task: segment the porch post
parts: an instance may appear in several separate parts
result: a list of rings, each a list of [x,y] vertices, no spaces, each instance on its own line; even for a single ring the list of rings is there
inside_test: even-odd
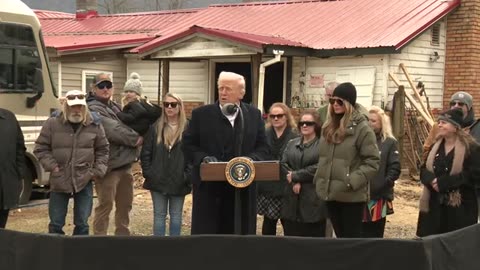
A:
[[[164,95],[169,92],[169,86],[170,64],[170,60],[167,59],[163,59],[162,62],[162,95]]]
[[[262,57],[262,53],[258,53],[254,55],[251,55],[251,79],[252,99],[252,104],[255,105],[258,103],[258,96],[259,76],[259,70],[261,62]],[[257,108],[261,110],[263,109],[259,108]]]

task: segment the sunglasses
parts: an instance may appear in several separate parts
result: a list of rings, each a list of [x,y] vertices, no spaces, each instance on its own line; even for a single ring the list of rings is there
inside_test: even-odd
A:
[[[85,95],[83,94],[80,94],[76,95],[72,95],[66,96],[66,99],[71,100],[79,99],[81,100],[85,99]]]
[[[280,119],[284,117],[286,115],[284,114],[270,114],[269,117],[271,119]]]
[[[344,104],[344,103],[341,99],[335,98],[331,98],[330,97],[329,102],[332,106],[335,102],[336,103],[340,106],[343,106]]]
[[[176,108],[178,104],[178,103],[179,102],[163,102],[164,109],[165,108],[169,108],[167,107]]]
[[[95,86],[99,89],[111,89],[113,87],[113,83],[109,81],[103,81],[99,83]]]
[[[300,121],[299,124],[300,127],[307,126],[314,126],[316,123],[312,121]]]
[[[467,104],[463,102],[459,102],[453,101],[451,103],[450,101],[450,106],[452,107],[456,105],[460,106],[458,107],[462,107]]]

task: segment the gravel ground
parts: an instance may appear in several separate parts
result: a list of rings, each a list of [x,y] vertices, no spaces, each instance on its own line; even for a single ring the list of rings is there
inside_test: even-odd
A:
[[[386,238],[397,238],[410,239],[415,237],[415,233],[418,211],[418,201],[421,189],[419,183],[415,181],[402,179],[397,181],[395,189],[394,211],[393,215],[388,216],[385,235]],[[25,232],[46,233],[49,220],[48,213],[47,200],[37,202],[37,206],[12,211],[7,226],[8,229]],[[131,230],[133,235],[147,236],[152,234],[152,226],[153,212],[150,194],[149,192],[141,188],[141,178],[140,173],[136,172],[136,185],[133,209],[131,216]],[[185,200],[182,234],[186,235],[190,234],[191,207],[191,195],[188,195]],[[72,207],[73,203],[71,200],[69,213],[66,220],[65,231],[68,235],[72,233],[74,225],[73,226]],[[260,235],[261,229],[262,217],[258,215],[257,231]],[[279,224],[279,234],[283,233]]]

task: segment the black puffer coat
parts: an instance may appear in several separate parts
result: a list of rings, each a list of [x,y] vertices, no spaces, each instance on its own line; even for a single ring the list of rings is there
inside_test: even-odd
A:
[[[191,190],[190,179],[190,169],[185,165],[184,156],[181,145],[182,141],[178,141],[169,149],[163,142],[157,145],[157,131],[156,127],[157,123],[149,130],[145,138],[140,157],[143,174],[145,181],[143,187],[149,190],[160,192],[167,195],[172,195],[179,196],[188,194]]]
[[[150,103],[143,99],[142,100],[129,102],[127,105],[125,105],[121,112],[117,113],[118,118],[125,124],[130,127],[143,137],[146,134],[149,128],[161,115],[161,110],[159,106]]]
[[[398,150],[397,145],[398,144],[396,140],[392,138],[387,138],[383,140],[379,137],[377,137],[377,144],[380,151],[380,164],[378,172],[376,176],[370,182],[370,199],[382,199],[393,200],[394,198],[393,189],[394,185],[394,181],[398,179],[400,175],[401,169]]]

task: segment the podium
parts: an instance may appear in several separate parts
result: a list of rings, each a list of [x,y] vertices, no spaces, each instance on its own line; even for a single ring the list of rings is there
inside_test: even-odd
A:
[[[278,181],[280,178],[280,164],[278,160],[264,161],[252,161],[251,159],[244,157],[236,157],[227,162],[220,162],[202,163],[200,167],[200,175],[201,181],[216,182],[228,181],[231,185],[235,187],[235,197],[234,230],[235,234],[240,235],[242,222],[241,217],[241,205],[240,189],[247,187],[254,181]]]

